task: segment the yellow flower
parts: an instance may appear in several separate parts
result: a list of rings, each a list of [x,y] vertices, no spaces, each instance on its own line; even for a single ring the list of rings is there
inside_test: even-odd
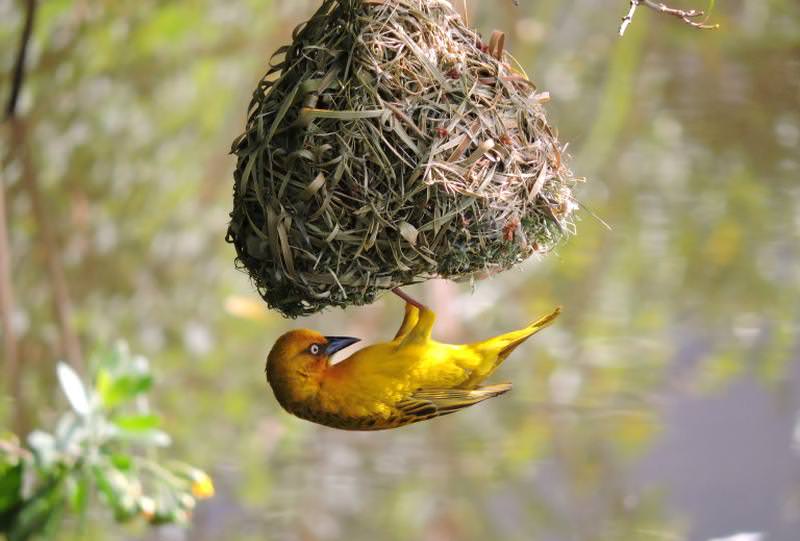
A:
[[[198,499],[207,499],[212,497],[215,491],[212,479],[204,472],[197,470],[192,477],[191,493]]]

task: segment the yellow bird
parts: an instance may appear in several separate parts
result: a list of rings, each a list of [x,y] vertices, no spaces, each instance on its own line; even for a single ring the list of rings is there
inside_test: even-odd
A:
[[[522,329],[471,344],[459,345],[443,344],[430,338],[436,316],[433,312],[402,294],[407,301],[404,319],[393,341],[365,347],[341,362],[332,365],[331,357],[337,352],[360,340],[352,337],[325,336],[315,331],[304,329],[290,331],[279,338],[268,355],[266,366],[267,380],[282,407],[298,417],[335,428],[350,430],[376,430],[394,428],[451,413],[511,390],[510,382],[480,386],[514,349],[532,335],[549,325],[561,313],[559,308]]]

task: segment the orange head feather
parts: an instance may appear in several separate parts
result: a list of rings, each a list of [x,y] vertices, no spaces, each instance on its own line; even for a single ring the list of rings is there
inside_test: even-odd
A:
[[[280,404],[287,409],[291,409],[291,405],[304,403],[313,397],[318,391],[322,377],[330,364],[331,356],[338,351],[358,341],[358,338],[325,336],[315,331],[306,329],[299,329],[285,333],[276,341],[267,358],[266,369],[267,380]]]

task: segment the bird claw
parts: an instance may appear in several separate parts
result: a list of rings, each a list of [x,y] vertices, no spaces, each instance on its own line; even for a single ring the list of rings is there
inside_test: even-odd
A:
[[[427,311],[428,309],[427,307],[409,295],[402,291],[399,287],[394,287],[391,291],[402,299],[407,303],[417,308],[421,311]]]

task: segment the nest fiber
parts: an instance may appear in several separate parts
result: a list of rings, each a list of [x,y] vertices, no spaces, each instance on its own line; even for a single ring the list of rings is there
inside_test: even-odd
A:
[[[227,239],[235,245],[239,264],[247,270],[268,305],[291,317],[309,314],[326,307],[371,303],[382,290],[435,277],[466,279],[505,270],[537,252],[546,254],[571,227],[573,176],[562,161],[562,150],[545,118],[541,103],[546,100],[503,48],[503,35],[495,31],[487,44],[467,26],[448,2],[437,0],[326,0],[312,18],[294,31],[292,44],[279,48],[253,95],[245,133],[234,141],[232,151],[239,158],[235,172],[234,203]]]

